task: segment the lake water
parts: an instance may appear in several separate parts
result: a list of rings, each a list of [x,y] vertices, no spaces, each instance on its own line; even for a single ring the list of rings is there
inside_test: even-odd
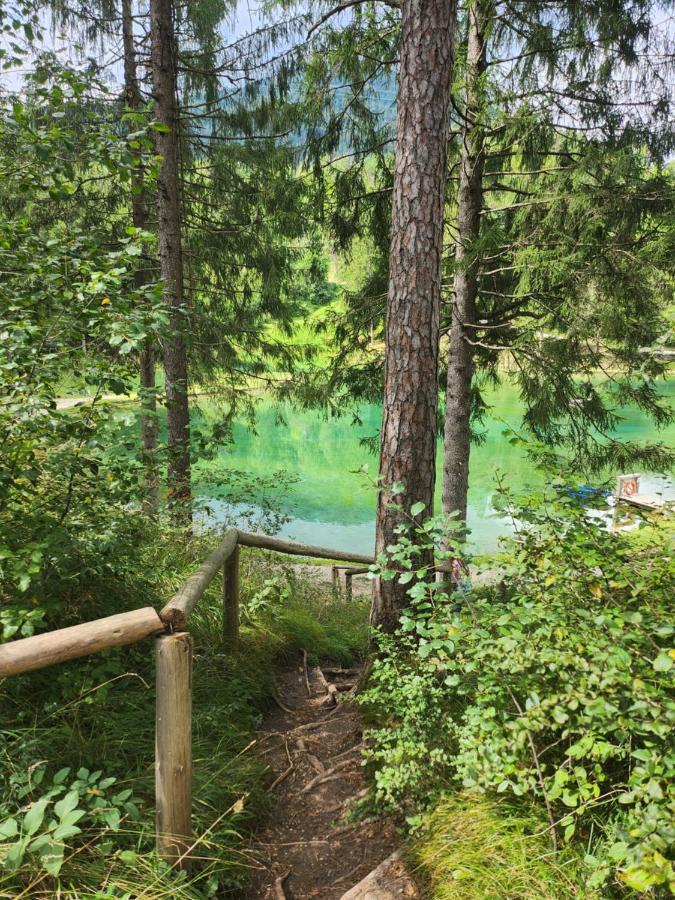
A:
[[[250,513],[255,519],[261,497],[275,500],[288,519],[277,533],[286,538],[355,552],[372,553],[374,545],[375,488],[358,469],[367,464],[371,479],[377,475],[377,460],[361,442],[379,432],[381,410],[377,405],[359,407],[360,424],[354,424],[350,416],[330,420],[315,412],[283,409],[285,422],[279,422],[279,410],[266,401],[260,403],[255,433],[241,423],[234,423],[233,444],[224,447],[215,460],[195,464],[195,496],[208,505],[206,514],[211,521],[235,521]],[[509,522],[494,508],[496,471],[500,471],[506,483],[516,491],[543,486],[543,475],[532,466],[521,447],[510,444],[504,429],[520,425],[521,407],[514,387],[505,384],[490,396],[491,415],[484,424],[485,442],[472,448],[468,517],[474,547],[487,552],[495,547],[500,536],[509,530]],[[657,433],[647,417],[637,409],[626,409],[617,436],[638,441],[659,440],[672,445],[675,440],[675,424]],[[223,490],[215,485],[219,471],[233,470],[267,479],[269,483],[234,505],[222,499]],[[675,498],[673,479],[645,475],[640,489],[646,493],[660,492],[665,498]],[[277,473],[284,472],[298,480],[286,491]],[[675,379],[664,385],[664,393],[675,401]],[[201,406],[204,419],[211,419],[218,415],[214,408]],[[440,447],[437,509],[440,509]]]

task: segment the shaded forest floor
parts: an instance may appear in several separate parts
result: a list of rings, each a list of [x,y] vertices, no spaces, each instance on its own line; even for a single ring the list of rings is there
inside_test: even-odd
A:
[[[261,898],[272,900],[339,900],[343,897],[382,900],[419,897],[418,890],[394,854],[399,843],[392,823],[371,818],[353,822],[355,809],[367,793],[361,763],[363,725],[358,707],[349,694],[360,674],[360,669],[322,669],[300,663],[280,675],[277,682],[277,707],[268,714],[259,736],[260,751],[270,767],[270,790],[277,796],[272,812],[253,839],[249,849],[254,872],[253,882],[246,899]],[[378,870],[376,877],[369,877],[373,870]]]

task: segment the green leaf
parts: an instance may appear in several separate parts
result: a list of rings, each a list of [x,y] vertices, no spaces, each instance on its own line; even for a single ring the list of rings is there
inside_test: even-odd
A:
[[[73,789],[66,794],[62,799],[55,804],[54,808],[54,812],[59,819],[62,820],[64,816],[74,810],[78,805],[80,798],[79,792],[77,790]]]
[[[114,808],[103,811],[102,817],[106,823],[113,831],[117,831],[119,828],[121,817],[119,810]]]
[[[42,824],[47,806],[49,801],[43,798],[34,803],[24,817],[23,822],[23,833],[29,836],[35,834]]]
[[[17,835],[19,830],[17,821],[13,818],[8,818],[1,822],[0,823],[0,839],[5,840],[13,838]]]
[[[5,856],[3,863],[4,867],[11,871],[18,869],[22,863],[26,849],[27,841],[23,840],[11,845],[11,846]]]
[[[656,882],[655,876],[640,866],[630,868],[624,872],[620,873],[620,877],[626,885],[636,891],[644,892],[650,889]]]
[[[39,854],[41,863],[46,872],[54,877],[58,875],[62,867],[64,858],[65,849],[64,845],[56,843],[51,843],[43,848]]]
[[[669,654],[665,652],[661,652],[652,662],[653,668],[658,672],[669,672],[673,666],[673,660]]]
[[[60,841],[64,841],[82,832],[82,829],[75,825],[71,825],[61,824],[54,830],[53,835],[54,839]]]
[[[417,517],[425,508],[426,504],[422,502],[417,502],[412,505],[410,509],[410,513],[413,517]]]

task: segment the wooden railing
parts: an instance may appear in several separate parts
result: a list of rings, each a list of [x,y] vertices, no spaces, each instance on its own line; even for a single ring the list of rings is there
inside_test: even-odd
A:
[[[220,544],[185,582],[159,613],[150,607],[119,614],[0,645],[0,678],[43,668],[111,648],[134,643],[151,636],[155,638],[156,700],[155,788],[156,808],[156,847],[159,855],[176,867],[189,869],[192,846],[192,748],[191,725],[192,699],[192,639],[187,629],[188,619],[195,606],[219,571],[223,569],[223,626],[225,639],[233,646],[239,637],[239,547],[244,546],[304,557],[330,559],[351,563],[372,564],[370,557],[243,532],[233,528],[226,530]],[[368,570],[343,566],[347,577]]]

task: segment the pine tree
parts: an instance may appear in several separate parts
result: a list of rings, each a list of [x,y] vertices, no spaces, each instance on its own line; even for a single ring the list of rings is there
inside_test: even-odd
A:
[[[447,0],[404,0],[401,10],[402,23],[396,149],[385,339],[385,368],[375,552],[386,555],[388,545],[395,543],[397,525],[406,517],[432,512],[434,496],[440,301],[445,187],[447,175],[447,137],[454,51],[455,5]],[[373,624],[393,630],[406,599],[406,589],[392,581],[380,580],[375,589],[371,619]]]
[[[157,125],[157,148],[161,158],[157,182],[158,233],[160,271],[163,282],[163,296],[169,312],[169,333],[161,345],[165,372],[168,433],[168,486],[170,502],[179,521],[189,521],[191,492],[190,475],[190,417],[188,395],[188,369],[186,343],[186,313],[183,290],[184,282],[181,226],[179,117],[177,107],[177,67],[172,0],[150,0],[150,30],[152,77]]]
[[[157,459],[158,430],[155,370],[155,349],[152,338],[147,336],[140,356],[139,367],[140,371],[141,421],[141,447],[145,466],[149,509],[156,508],[158,501],[158,482]],[[122,24],[124,59],[124,87],[125,99],[129,110],[138,115],[144,104],[138,81],[136,44],[134,32],[132,0],[122,0]],[[131,186],[132,223],[134,228],[145,232],[149,226],[146,191],[140,156],[136,153],[138,164]],[[146,260],[144,268],[138,267],[136,271],[136,284],[140,287],[150,279],[150,261]]]

